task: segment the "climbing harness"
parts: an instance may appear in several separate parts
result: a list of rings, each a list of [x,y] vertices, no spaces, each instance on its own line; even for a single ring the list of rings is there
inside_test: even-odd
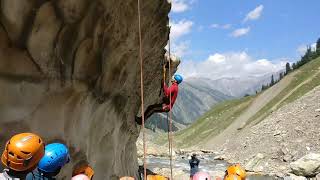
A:
[[[143,138],[143,144],[144,154],[143,158],[144,170],[144,178],[145,180],[147,179],[146,168],[146,148],[145,131],[145,127],[144,110],[144,94],[143,87],[144,89],[143,82],[143,61],[142,46],[142,42],[141,25],[141,19],[140,4],[140,0],[137,0],[138,6],[138,17],[139,35],[139,47],[140,65],[140,76],[141,92],[140,90],[141,96],[141,112],[142,120]]]

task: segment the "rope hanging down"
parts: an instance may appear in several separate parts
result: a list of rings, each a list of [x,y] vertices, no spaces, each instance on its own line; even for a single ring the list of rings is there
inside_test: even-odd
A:
[[[172,151],[173,147],[172,140],[173,142],[172,131],[172,105],[171,98],[172,94],[171,91],[169,97],[170,101],[169,104],[170,102],[169,108],[170,106],[169,117],[170,122],[169,131],[169,144],[170,160],[170,166],[171,180],[173,180],[172,162]],[[170,82],[171,74],[171,50],[170,43],[171,45],[170,40],[170,34],[169,37],[168,43],[169,55],[169,80]]]
[[[138,4],[138,17],[139,35],[139,47],[140,65],[140,74],[141,94],[141,112],[142,120],[143,138],[143,142],[144,156],[143,160],[144,168],[144,178],[145,180],[147,179],[146,168],[146,148],[145,131],[145,127],[144,110],[144,96],[143,71],[143,60],[142,45],[142,41],[141,24],[141,19],[140,4],[140,0],[137,0]]]

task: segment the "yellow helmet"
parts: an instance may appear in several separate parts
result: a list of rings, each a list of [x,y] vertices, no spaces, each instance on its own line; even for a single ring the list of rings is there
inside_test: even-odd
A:
[[[240,176],[232,174],[228,175],[223,179],[226,180],[242,180]]]
[[[229,166],[227,169],[227,175],[236,175],[238,176],[243,180],[246,178],[246,171],[239,165],[241,164],[234,164],[236,165]]]
[[[133,177],[125,176],[126,177],[121,177],[120,180],[134,180],[134,178]]]
[[[160,175],[148,175],[147,178],[147,180],[167,180],[169,179],[165,177]]]

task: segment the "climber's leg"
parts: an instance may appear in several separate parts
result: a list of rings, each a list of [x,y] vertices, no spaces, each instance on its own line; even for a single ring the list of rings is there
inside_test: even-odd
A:
[[[157,104],[149,106],[145,112],[144,116],[145,118],[145,122],[152,114],[156,113],[167,112],[167,109],[170,109],[166,107],[169,105],[161,104]],[[136,119],[135,119],[137,123],[137,124],[141,125],[142,123],[142,117],[136,117]]]

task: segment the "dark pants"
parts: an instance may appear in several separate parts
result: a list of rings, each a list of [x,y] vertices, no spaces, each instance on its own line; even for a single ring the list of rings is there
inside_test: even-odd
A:
[[[149,105],[144,114],[145,121],[151,116],[155,113],[169,112],[170,110],[170,108],[168,104],[169,104],[168,102],[168,98],[163,98],[163,103],[159,104]],[[140,126],[142,123],[142,117],[136,117],[136,121]]]
[[[157,104],[149,106],[145,112],[144,117],[145,117],[145,121],[146,120],[155,113],[169,112],[170,111],[170,107],[169,109],[168,105],[164,104]]]

